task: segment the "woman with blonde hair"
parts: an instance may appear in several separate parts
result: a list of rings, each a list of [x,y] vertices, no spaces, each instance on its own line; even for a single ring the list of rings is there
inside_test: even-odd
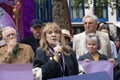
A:
[[[82,70],[77,69],[79,68],[78,65],[75,53],[74,52],[65,42],[64,37],[61,31],[61,28],[55,23],[54,22],[52,23],[48,22],[50,23],[47,23],[44,27],[42,31],[41,37],[40,44],[41,47],[37,50],[33,65],[34,69],[33,70],[35,77],[36,78],[40,77],[43,80],[45,80],[53,78],[61,77],[66,76],[75,75],[79,74],[79,71],[83,72],[82,71]],[[37,70],[37,72],[34,71]]]

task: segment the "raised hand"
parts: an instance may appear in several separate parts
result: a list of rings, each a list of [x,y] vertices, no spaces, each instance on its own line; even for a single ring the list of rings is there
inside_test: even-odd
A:
[[[8,52],[12,52],[17,44],[17,40],[16,39],[12,39],[7,43],[8,49],[7,50]]]

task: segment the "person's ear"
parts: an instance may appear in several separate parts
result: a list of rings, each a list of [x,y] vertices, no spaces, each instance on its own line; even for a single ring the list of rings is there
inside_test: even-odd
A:
[[[34,30],[32,29],[34,28],[30,27],[30,31]]]

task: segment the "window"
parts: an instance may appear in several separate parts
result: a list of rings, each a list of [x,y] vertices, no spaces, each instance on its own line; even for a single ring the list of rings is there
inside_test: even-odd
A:
[[[80,26],[73,26],[73,31],[74,35],[82,32],[85,31],[83,26],[82,25]]]
[[[52,0],[35,0],[35,16],[36,18],[40,18],[43,22],[47,22],[52,21]]]
[[[94,14],[98,16],[100,22],[101,21],[108,21],[108,7],[107,2],[104,1],[106,0],[95,0],[94,4],[95,8],[94,6],[94,11],[95,13]]]
[[[117,17],[117,21],[120,21],[120,0],[117,0],[116,3],[116,9]]]
[[[78,0],[69,0],[70,5],[69,3],[70,7],[69,5],[70,10],[70,14],[72,22],[81,22],[84,15],[84,6],[83,2],[85,0],[82,0],[82,2],[79,3]]]

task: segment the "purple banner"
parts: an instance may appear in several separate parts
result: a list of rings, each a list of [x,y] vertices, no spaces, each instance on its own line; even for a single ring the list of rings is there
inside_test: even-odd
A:
[[[2,28],[6,26],[11,26],[15,28],[16,28],[16,26],[13,20],[9,14],[2,8],[0,6],[0,13],[3,15],[0,15],[0,27]]]
[[[21,0],[22,2],[22,15],[23,21],[22,19],[23,23],[24,33],[24,37],[25,37],[31,34],[30,29],[30,25],[31,21],[34,19],[34,0]]]
[[[18,0],[10,0],[12,1],[8,0],[0,0],[0,3],[2,3],[2,2],[8,5],[12,5],[16,3]]]
[[[0,29],[1,31],[4,27],[9,26],[10,26],[16,29],[17,31],[16,26],[11,16],[1,7],[0,8]],[[3,40],[0,40],[0,46],[4,45],[5,44]],[[19,41],[19,37],[18,35],[18,39]],[[1,34],[1,33],[0,32],[0,34]]]
[[[34,78],[32,74],[32,64],[0,64],[0,80],[34,80]]]
[[[111,62],[107,61],[89,61],[91,62],[80,61],[80,63],[83,67],[85,71],[85,73],[93,73],[97,72],[106,71],[111,78],[113,80],[113,64]]]

